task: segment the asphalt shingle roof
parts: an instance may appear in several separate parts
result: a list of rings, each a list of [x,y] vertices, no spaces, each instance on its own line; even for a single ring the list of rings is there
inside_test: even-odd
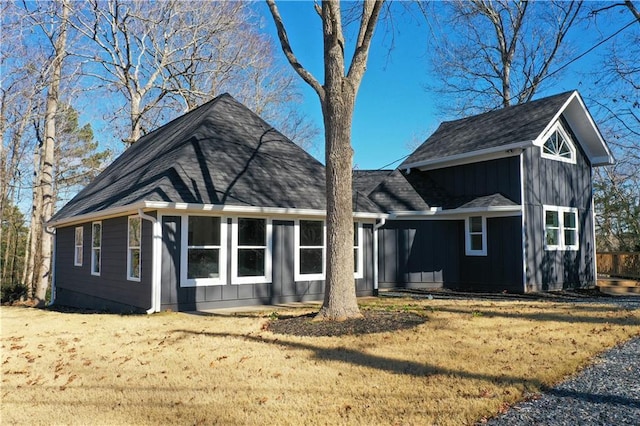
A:
[[[482,150],[536,139],[572,94],[572,91],[509,107],[453,121],[443,122],[435,132],[398,167],[402,168],[414,163],[448,157],[454,155]]]
[[[179,203],[215,204],[325,210],[325,169],[322,164],[228,94],[223,94],[143,137],[130,147],[54,216],[54,221],[129,205],[141,201],[159,201]],[[354,193],[354,207],[356,211],[379,212],[379,208],[362,194]]]

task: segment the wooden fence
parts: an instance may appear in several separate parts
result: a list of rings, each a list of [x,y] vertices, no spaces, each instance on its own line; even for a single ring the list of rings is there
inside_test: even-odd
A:
[[[636,252],[612,252],[608,253],[596,253],[597,265],[597,271],[599,275],[607,275],[612,277],[631,278],[640,279],[640,253]]]

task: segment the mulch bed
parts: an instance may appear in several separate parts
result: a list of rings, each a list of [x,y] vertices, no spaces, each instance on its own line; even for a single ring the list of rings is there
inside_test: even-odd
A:
[[[347,335],[360,335],[409,329],[424,323],[427,319],[417,314],[410,312],[382,311],[366,311],[362,311],[363,318],[340,321],[312,321],[316,313],[289,317],[282,317],[272,320],[266,325],[266,329],[277,334],[318,337],[323,336],[331,337]]]

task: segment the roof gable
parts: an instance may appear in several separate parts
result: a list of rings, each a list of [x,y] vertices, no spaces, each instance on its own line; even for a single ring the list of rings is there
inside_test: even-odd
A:
[[[228,94],[223,94],[143,137],[130,147],[54,216],[53,222],[81,215],[104,212],[143,201],[153,201],[177,203],[269,207],[295,209],[325,209],[325,170],[322,164]],[[360,203],[359,207],[371,212],[373,205]]]
[[[609,164],[613,161],[613,157],[580,97],[577,91],[571,91],[521,104],[452,121],[442,123],[436,131],[401,164],[398,168],[426,168],[455,161],[481,161],[495,155],[506,155],[520,148],[545,143],[541,139],[547,130],[563,115],[578,137],[578,141],[583,147],[593,165]]]

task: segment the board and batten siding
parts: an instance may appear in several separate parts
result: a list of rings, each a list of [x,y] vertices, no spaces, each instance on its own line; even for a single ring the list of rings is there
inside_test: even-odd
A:
[[[152,251],[152,224],[148,221],[142,219],[141,274],[140,281],[127,280],[127,260],[128,216],[102,220],[101,265],[100,276],[91,275],[91,254],[92,222],[60,228],[56,228],[56,304],[89,309],[112,311],[145,311],[151,307]],[[74,266],[75,230],[78,226],[83,226],[83,259],[82,266]]]
[[[189,287],[181,287],[180,282],[181,228],[182,216],[166,214],[162,218],[163,247],[162,255],[161,309],[183,311],[281,303],[321,300],[324,294],[324,281],[294,281],[294,221],[272,219],[272,283],[231,284],[231,232],[227,233],[227,281],[222,285],[216,285]],[[355,280],[356,293],[360,296],[373,294],[373,268],[372,237],[373,228],[371,224],[363,224],[364,274],[362,279]],[[227,225],[231,223],[228,218]]]
[[[592,167],[578,143],[573,143],[576,147],[576,164],[558,161],[541,157],[541,148],[535,146],[525,150],[523,154],[524,172],[525,210],[526,291],[542,291],[581,287],[589,287],[595,285],[595,244],[593,231],[594,227],[592,205]],[[543,205],[578,208],[578,228],[579,250],[545,250]],[[569,132],[572,139],[576,140],[567,123],[563,122],[564,128]]]

